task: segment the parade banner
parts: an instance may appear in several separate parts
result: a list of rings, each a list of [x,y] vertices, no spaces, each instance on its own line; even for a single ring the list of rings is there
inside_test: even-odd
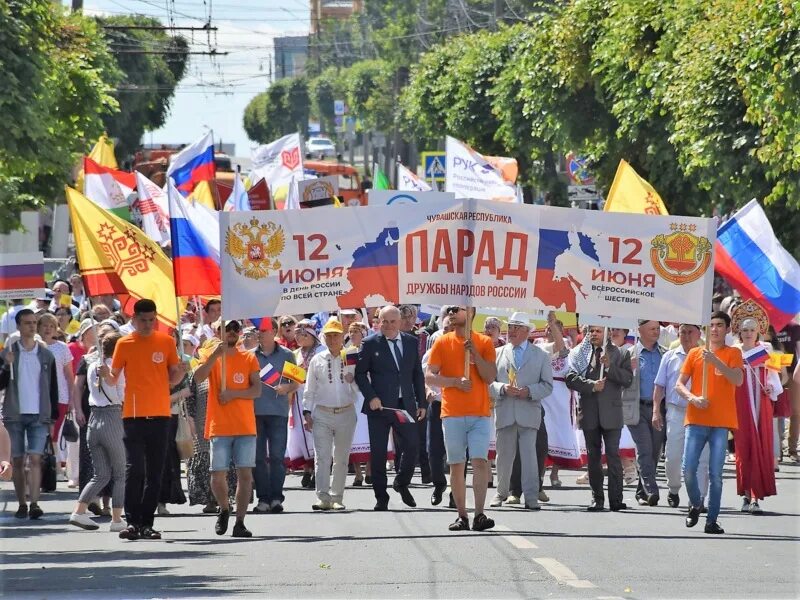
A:
[[[370,205],[416,204],[421,202],[450,201],[455,200],[455,195],[449,192],[427,191],[380,190],[370,189],[368,192],[368,200]]]
[[[42,252],[31,252],[27,253],[6,253],[0,254],[0,300],[26,299],[40,294],[46,287],[44,273],[44,260]]]
[[[506,180],[502,171],[486,158],[466,144],[449,136],[446,139],[446,176],[445,191],[454,193],[457,198],[475,198],[511,202],[517,202],[517,190],[515,184]]]
[[[696,323],[707,322],[712,290],[712,251],[716,229],[711,219],[609,213],[470,199],[417,204],[412,211],[406,206],[368,206],[349,210],[346,224],[336,209],[325,207],[309,211],[269,211],[220,214],[223,282],[223,311],[226,318],[246,318],[259,315],[292,314],[398,302],[435,305],[452,304],[512,308],[529,312],[551,310]]]

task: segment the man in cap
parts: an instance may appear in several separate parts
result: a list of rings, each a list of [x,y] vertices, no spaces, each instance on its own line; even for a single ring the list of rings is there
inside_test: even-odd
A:
[[[495,402],[495,422],[497,433],[497,459],[498,481],[497,493],[490,505],[496,507],[500,506],[508,496],[511,473],[518,446],[522,471],[522,486],[526,508],[539,511],[539,476],[536,449],[537,434],[542,422],[542,410],[541,401],[551,393],[553,388],[553,378],[549,355],[528,340],[531,327],[528,316],[517,312],[508,321],[508,343],[498,350],[496,381],[490,384],[490,393]]]
[[[229,495],[227,476],[229,467],[232,461],[237,469],[236,520],[232,533],[233,537],[251,537],[252,533],[245,527],[244,521],[252,490],[252,472],[256,458],[256,427],[253,399],[259,396],[261,387],[258,362],[252,352],[245,351],[238,346],[241,324],[237,321],[229,320],[225,322],[224,339],[205,362],[195,370],[195,380],[199,383],[209,378],[207,415],[205,429],[205,437],[210,440],[211,460],[211,488],[220,510],[215,529],[216,535],[224,535],[227,531],[230,514]],[[224,353],[224,371],[221,359]]]

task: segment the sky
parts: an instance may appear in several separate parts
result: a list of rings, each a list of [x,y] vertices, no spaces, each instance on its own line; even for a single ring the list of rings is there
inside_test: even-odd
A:
[[[210,39],[205,32],[181,32],[190,42],[192,51],[208,51],[210,47],[229,55],[215,57],[192,55],[186,76],[176,91],[166,123],[162,128],[145,134],[144,143],[188,143],[204,134],[207,127],[213,129],[215,141],[236,143],[236,156],[249,156],[252,143],[247,137],[242,124],[244,109],[254,96],[268,87],[270,67],[274,70],[273,38],[285,35],[305,35],[309,28],[309,0],[84,0],[84,12],[88,15],[142,14],[157,18],[165,25],[202,27],[210,15],[211,24],[219,29]],[[63,0],[63,4],[70,5],[70,0]]]

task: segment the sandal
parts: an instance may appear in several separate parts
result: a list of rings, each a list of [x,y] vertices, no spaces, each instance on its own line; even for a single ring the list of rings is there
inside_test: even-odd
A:
[[[493,528],[495,526],[495,522],[490,518],[488,518],[485,514],[481,513],[481,514],[476,515],[473,521],[473,531],[482,531]]]
[[[448,527],[450,531],[465,531],[470,530],[469,519],[465,517],[460,516],[452,523]]]

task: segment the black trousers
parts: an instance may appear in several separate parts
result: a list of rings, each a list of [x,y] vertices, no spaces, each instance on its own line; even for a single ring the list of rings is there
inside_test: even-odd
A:
[[[153,527],[154,515],[159,499],[164,467],[165,467],[168,436],[170,429],[170,417],[141,418],[123,418],[124,440],[126,451],[125,505],[126,522],[138,527]]]
[[[539,478],[539,490],[543,490],[543,484],[545,469],[545,463],[548,453],[548,436],[544,418],[544,409],[542,409],[542,418],[540,426],[537,432],[536,449]],[[517,451],[513,465],[509,490],[510,494],[518,498],[522,497],[521,473],[520,452],[518,446]]]
[[[436,401],[429,404],[429,413],[426,420],[427,424],[427,447],[432,483],[437,487],[447,487],[446,470],[446,451],[444,441],[442,420],[441,419],[441,402]]]
[[[414,473],[418,451],[419,436],[417,423],[399,424],[393,411],[376,411],[378,414],[368,414],[368,427],[370,443],[370,458],[373,488],[376,499],[381,502],[388,502],[386,465],[387,453],[387,447],[390,430],[394,430],[395,435],[403,449],[395,479],[395,483],[399,486],[408,486]]]
[[[608,473],[608,494],[610,506],[614,506],[623,502],[623,471],[619,451],[619,446],[621,434],[621,429],[597,429],[583,429],[586,443],[588,458],[588,472],[590,484],[595,501],[600,504],[604,504],[604,492],[603,485],[604,477],[602,467],[602,445],[604,442]]]

